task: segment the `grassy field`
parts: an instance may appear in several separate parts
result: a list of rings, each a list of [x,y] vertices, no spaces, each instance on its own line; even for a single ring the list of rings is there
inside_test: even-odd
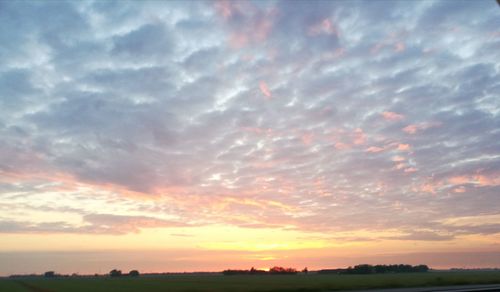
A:
[[[259,291],[321,291],[367,289],[372,288],[387,288],[469,284],[485,284],[500,283],[500,272],[428,272],[430,273],[408,274],[351,275],[321,275],[311,274],[307,275],[221,276],[196,276],[192,275],[174,276],[128,278],[129,277],[115,278],[100,277],[96,278],[61,278],[47,279],[43,278],[21,279],[6,279],[0,280],[0,291],[84,291],[169,291],[173,292],[180,291],[232,291],[236,292]]]

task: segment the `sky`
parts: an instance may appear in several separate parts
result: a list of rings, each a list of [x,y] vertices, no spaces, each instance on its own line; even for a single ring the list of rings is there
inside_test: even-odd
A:
[[[331,1],[1,1],[0,11],[0,274],[55,272],[105,273],[114,268],[144,272],[217,271],[228,268],[265,268],[277,265],[313,269],[343,267],[362,263],[381,264],[399,263],[426,264],[435,268],[466,267],[500,267],[500,8],[494,0],[458,1]]]

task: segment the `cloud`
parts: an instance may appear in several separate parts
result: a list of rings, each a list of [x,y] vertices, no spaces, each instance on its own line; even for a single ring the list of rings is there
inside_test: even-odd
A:
[[[411,148],[412,147],[408,144],[398,144],[397,150],[402,151],[409,151]]]
[[[386,111],[382,113],[382,115],[385,120],[392,121],[398,121],[404,119],[404,116],[400,114],[394,112]]]
[[[261,91],[266,97],[271,98],[272,96],[272,95],[266,83],[262,81],[259,83],[259,87]]]
[[[164,220],[151,217],[141,216],[118,215],[108,214],[90,214],[83,217],[84,221],[89,223],[90,227],[84,227],[84,230],[89,230],[90,232],[103,233],[121,233],[138,232],[142,228],[169,227],[173,227],[186,226],[186,224],[184,223]]]
[[[406,48],[405,44],[403,42],[399,42],[395,44],[394,49],[397,52],[403,52]]]
[[[405,235],[391,237],[387,237],[387,239],[398,240],[424,241],[447,241],[452,239],[455,237],[452,235],[447,235],[439,234],[429,231],[416,231]]]
[[[421,131],[434,127],[436,127],[440,125],[439,123],[423,123],[419,124],[411,124],[407,126],[402,129],[403,131],[409,134],[414,134]]]
[[[114,37],[112,52],[113,53],[126,57],[139,58],[164,57],[170,53],[174,48],[175,43],[172,40],[170,34],[163,24],[148,24],[125,34]]]
[[[99,234],[117,234],[138,233],[142,229],[146,228],[173,227],[185,227],[187,224],[179,222],[165,220],[151,217],[143,216],[116,215],[112,214],[87,214],[82,217],[84,224],[79,226],[62,222],[40,222],[36,223],[27,221],[3,220],[0,221],[0,233],[64,233]]]
[[[289,6],[286,1],[266,2],[225,1],[177,3],[47,3],[11,2],[1,5],[0,18],[3,25],[0,80],[0,203],[3,207],[3,229],[12,232],[68,232],[125,234],[145,228],[177,226],[177,221],[329,232],[347,230],[423,230],[429,233],[404,233],[407,240],[445,239],[448,231],[430,224],[443,218],[497,213],[500,134],[496,93],[500,87],[498,65],[497,14],[487,2],[465,4],[405,2],[397,3],[299,2]],[[93,210],[59,213],[61,209],[44,209],[47,222],[20,218],[21,211],[29,217],[51,202],[62,208],[74,208],[89,204],[104,213],[91,215]],[[464,228],[453,236],[475,234],[473,229]]]
[[[366,152],[376,153],[384,151],[384,148],[375,146],[372,146],[368,148],[367,147]]]
[[[322,34],[330,35],[333,34],[337,34],[337,32],[331,21],[328,19],[323,19],[323,20],[309,27],[308,32],[308,34],[312,36],[316,36]]]

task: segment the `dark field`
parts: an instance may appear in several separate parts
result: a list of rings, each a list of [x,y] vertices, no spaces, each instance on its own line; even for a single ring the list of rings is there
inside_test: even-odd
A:
[[[219,291],[310,291],[323,291],[407,287],[473,284],[487,284],[500,283],[500,271],[492,272],[437,272],[406,274],[353,275],[318,275],[314,274],[304,275],[265,275],[235,276],[209,275],[205,276],[193,275],[146,277],[133,278],[129,277],[113,278],[106,277],[86,278],[56,278],[50,279],[44,278],[4,279],[0,280],[0,291],[105,291]]]

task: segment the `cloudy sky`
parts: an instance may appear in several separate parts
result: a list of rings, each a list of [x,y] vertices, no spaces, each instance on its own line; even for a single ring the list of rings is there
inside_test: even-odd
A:
[[[474,1],[233,1],[132,2],[118,1],[1,1],[0,7],[0,274],[39,272],[50,269],[62,272],[106,272],[112,268],[139,268],[143,271],[184,271],[280,265],[320,268],[366,263],[422,263],[437,267],[500,267],[500,8],[494,0]]]

